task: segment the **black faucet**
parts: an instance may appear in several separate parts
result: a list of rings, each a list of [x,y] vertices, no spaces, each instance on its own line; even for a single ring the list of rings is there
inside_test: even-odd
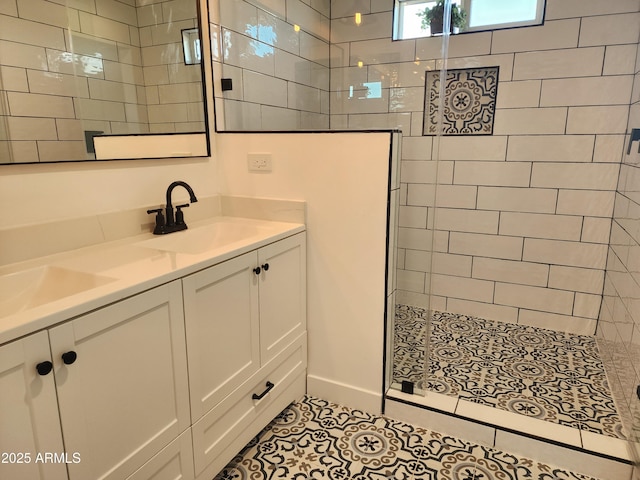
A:
[[[166,217],[166,221],[162,213],[162,209],[147,210],[147,214],[156,213],[156,224],[153,233],[156,235],[166,234],[187,229],[188,228],[184,220],[184,215],[181,208],[187,208],[190,204],[185,204],[176,206],[175,218],[171,199],[172,193],[175,187],[180,186],[184,187],[189,194],[191,204],[198,201],[192,188],[185,181],[174,181],[169,186],[166,193],[166,207],[165,211]]]

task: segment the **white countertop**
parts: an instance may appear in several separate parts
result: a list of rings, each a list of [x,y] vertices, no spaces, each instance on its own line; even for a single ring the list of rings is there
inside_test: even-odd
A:
[[[3,277],[42,267],[56,267],[108,278],[106,283],[90,289],[33,307],[0,316],[0,345],[7,342],[54,325],[184,276],[305,230],[305,225],[298,223],[290,223],[230,217],[217,217],[210,220],[191,223],[187,231],[158,236],[147,233],[117,241],[105,243],[5,266],[0,269],[0,283]],[[227,224],[249,232],[237,239],[226,236],[219,246],[214,242],[191,249],[191,253],[180,253],[152,248],[157,238],[162,243],[179,241],[181,236],[216,228],[224,229]],[[0,302],[17,293],[0,289]]]

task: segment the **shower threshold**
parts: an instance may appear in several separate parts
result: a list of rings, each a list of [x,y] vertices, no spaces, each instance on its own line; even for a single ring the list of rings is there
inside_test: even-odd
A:
[[[515,324],[492,321],[470,316],[432,311],[430,330],[428,373],[425,373],[426,350],[427,309],[397,304],[394,326],[394,358],[392,386],[387,395],[387,409],[402,404],[423,408],[433,422],[437,414],[444,426],[462,425],[467,434],[475,428],[493,442],[498,438],[525,437],[555,446],[599,456],[603,458],[630,463],[632,459],[594,338]],[[414,384],[414,394],[403,393],[400,386],[403,381]],[[450,432],[464,437],[463,432]]]

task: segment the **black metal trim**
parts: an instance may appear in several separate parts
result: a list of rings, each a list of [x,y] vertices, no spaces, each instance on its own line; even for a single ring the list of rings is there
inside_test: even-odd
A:
[[[394,253],[390,251],[390,241],[392,237],[391,226],[392,191],[393,187],[392,183],[393,175],[394,135],[401,135],[401,130],[391,130],[389,138],[388,174],[387,187],[387,205],[385,230],[386,234],[385,244],[384,289],[383,326],[382,376],[382,389],[381,412],[385,411],[386,392],[387,388],[386,381],[386,371],[387,363],[393,359],[387,359],[387,350],[389,330],[389,322],[388,299],[390,292],[388,291],[390,270],[389,269],[389,259]],[[396,159],[399,163],[400,158]]]
[[[335,133],[384,133],[397,132],[401,133],[401,129],[395,128],[383,128],[381,129],[323,129],[303,130],[299,129],[295,130],[228,130],[216,131],[216,133],[223,134],[299,134],[312,134]]]

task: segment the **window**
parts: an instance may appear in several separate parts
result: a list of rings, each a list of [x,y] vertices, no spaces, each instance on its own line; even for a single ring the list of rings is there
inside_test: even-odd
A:
[[[545,0],[451,0],[452,12],[451,21],[452,33],[473,32],[542,24],[544,15]],[[394,39],[408,39],[442,34],[442,21],[444,6],[444,0],[395,0],[394,17]]]

